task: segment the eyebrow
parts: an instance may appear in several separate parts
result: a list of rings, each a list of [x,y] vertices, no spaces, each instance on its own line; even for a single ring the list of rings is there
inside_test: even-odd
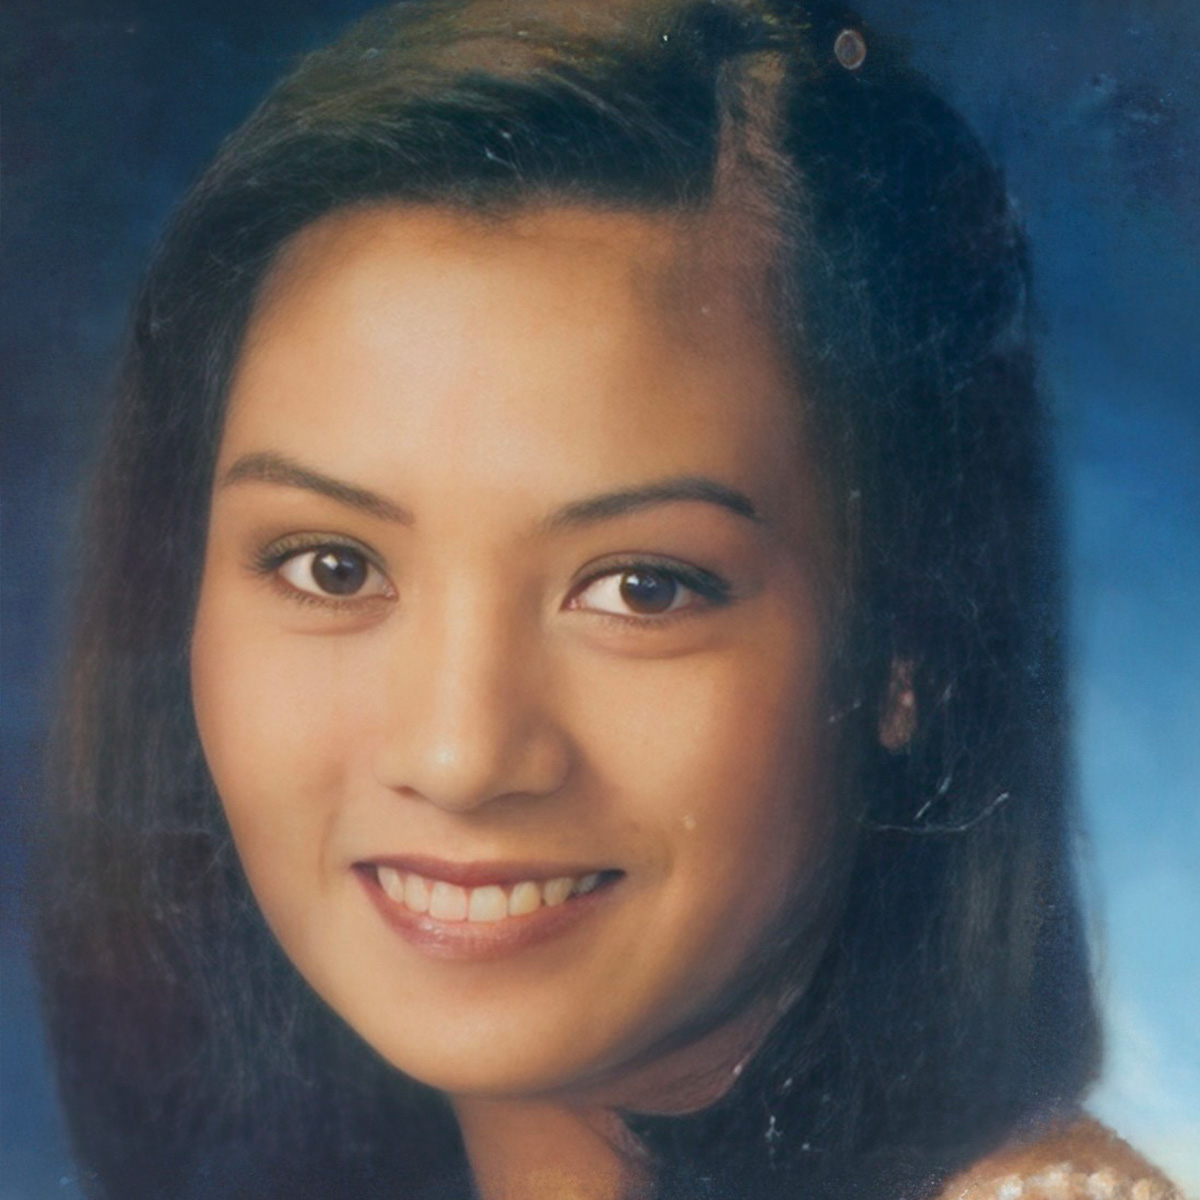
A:
[[[540,532],[552,533],[613,519],[643,509],[673,502],[700,502],[717,506],[756,523],[763,521],[751,500],[741,492],[706,477],[684,476],[573,501],[557,511],[539,525]],[[298,488],[316,493],[373,516],[405,525],[412,525],[415,519],[408,510],[370,490],[334,478],[274,452],[265,451],[246,454],[235,461],[221,478],[219,486],[223,488],[246,480]]]
[[[751,500],[741,492],[706,477],[686,476],[604,494],[570,503],[551,516],[543,525],[543,529],[554,532],[611,519],[642,509],[672,502],[699,502],[715,505],[756,523],[762,519]]]
[[[224,487],[244,481],[264,482],[311,491],[378,518],[406,525],[413,525],[413,516],[409,511],[372,491],[331,477],[274,452],[257,452],[243,455],[233,463],[221,479],[220,486]]]

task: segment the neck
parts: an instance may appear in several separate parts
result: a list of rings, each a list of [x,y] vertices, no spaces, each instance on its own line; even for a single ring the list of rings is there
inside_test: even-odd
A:
[[[480,1200],[632,1200],[650,1195],[650,1175],[639,1147],[615,1113],[603,1108],[581,1108],[554,1101],[455,1099],[454,1104]]]
[[[644,1200],[652,1194],[652,1174],[646,1152],[617,1115],[617,1109],[659,1114],[683,1114],[709,1107],[729,1089],[790,1000],[791,992],[782,999],[761,999],[735,1019],[672,1051],[655,1054],[642,1067],[623,1070],[617,1079],[598,1080],[572,1098],[508,1099],[451,1097],[480,1200]]]

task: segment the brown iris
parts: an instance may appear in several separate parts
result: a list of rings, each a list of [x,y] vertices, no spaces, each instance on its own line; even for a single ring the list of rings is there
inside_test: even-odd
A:
[[[679,586],[676,580],[665,572],[641,569],[628,571],[622,574],[619,587],[621,598],[633,612],[643,615],[651,615],[664,612],[671,608],[677,597]]]
[[[334,595],[352,595],[360,591],[367,579],[368,565],[361,554],[345,548],[327,547],[314,554],[311,570],[313,580],[322,591]]]

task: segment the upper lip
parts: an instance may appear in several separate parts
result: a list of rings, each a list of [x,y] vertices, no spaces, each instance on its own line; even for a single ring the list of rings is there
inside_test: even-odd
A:
[[[446,882],[467,888],[495,885],[504,886],[526,881],[540,882],[561,877],[581,877],[613,869],[588,864],[538,861],[489,861],[455,862],[422,856],[380,856],[361,860],[360,866],[388,867],[400,872],[419,875],[429,880]]]

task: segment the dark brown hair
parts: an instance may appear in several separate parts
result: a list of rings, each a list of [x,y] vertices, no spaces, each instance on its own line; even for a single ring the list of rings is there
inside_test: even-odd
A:
[[[595,0],[411,0],[363,21],[332,48],[307,58],[224,147],[167,229],[140,291],[92,505],[44,858],[39,957],[61,1089],[80,1161],[99,1196],[408,1196],[466,1184],[459,1136],[444,1101],[385,1065],[311,995],[266,931],[241,874],[190,715],[187,651],[225,391],[259,283],[285,240],[321,214],[360,203],[430,204],[499,215],[535,202],[686,213],[724,210],[769,236],[771,311],[806,389],[805,408],[844,557],[841,631],[834,672],[843,797],[861,823],[845,907],[814,980],[720,1104],[689,1118],[626,1117],[657,1158],[664,1197],[888,1196],[921,1192],[1025,1121],[1075,1102],[1094,1069],[1098,1042],[1070,864],[1071,796],[1066,758],[1058,531],[1031,345],[1026,251],[1000,177],[960,119],[851,14],[820,2],[704,0],[616,6]],[[896,663],[912,673],[918,728],[898,753],[879,746],[878,728]]]

